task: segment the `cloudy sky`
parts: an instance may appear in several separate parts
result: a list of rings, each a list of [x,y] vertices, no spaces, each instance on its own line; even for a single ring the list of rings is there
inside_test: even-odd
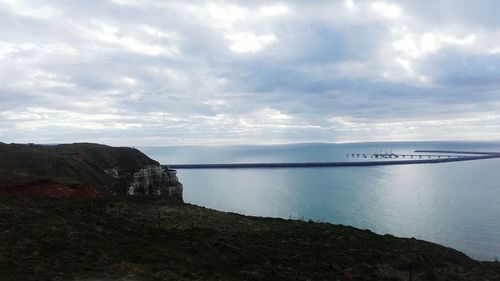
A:
[[[236,143],[280,143],[318,141],[409,140],[500,140],[500,2],[479,0],[385,1],[340,0],[336,1],[264,1],[88,0],[84,1],[0,0],[0,141],[51,143],[88,141],[119,145],[217,144]]]

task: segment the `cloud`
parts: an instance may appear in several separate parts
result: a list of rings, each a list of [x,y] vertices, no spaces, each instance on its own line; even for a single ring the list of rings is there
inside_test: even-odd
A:
[[[237,33],[235,34],[227,35],[227,37],[231,42],[230,49],[235,52],[242,53],[254,53],[263,49],[278,39],[276,37],[274,34],[262,35],[256,35],[252,33]]]
[[[397,18],[401,16],[402,12],[400,7],[395,4],[391,4],[384,2],[375,2],[371,4],[371,8],[378,13],[383,16],[389,18]]]
[[[81,4],[59,0],[23,1],[0,0],[0,142],[44,142],[91,141],[129,145],[199,143],[251,143],[317,141],[461,139],[496,139],[500,120],[496,113],[500,108],[500,21],[495,12],[500,6],[496,1],[373,1],[362,0],[314,1],[168,1],[91,0]]]
[[[275,4],[277,5],[265,6],[260,7],[259,11],[261,15],[266,16],[275,16],[284,15],[290,12],[288,7],[282,4]]]
[[[18,16],[39,19],[47,19],[57,17],[62,13],[58,9],[48,5],[35,5],[26,1],[20,0],[2,0],[0,3],[13,14]]]

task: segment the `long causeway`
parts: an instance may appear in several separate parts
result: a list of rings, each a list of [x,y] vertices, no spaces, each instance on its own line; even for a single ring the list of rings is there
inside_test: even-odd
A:
[[[291,163],[225,163],[203,164],[181,164],[163,165],[166,167],[173,169],[231,169],[254,168],[306,168],[329,167],[348,167],[371,166],[394,165],[424,164],[441,163],[465,161],[500,158],[500,153],[494,152],[478,152],[456,151],[442,151],[426,150],[425,153],[440,153],[453,154],[453,156],[447,156],[439,155],[439,157],[426,159],[396,160],[381,160],[329,162],[313,162]],[[396,154],[392,154],[394,157],[399,159],[400,156]],[[418,152],[425,152],[423,151],[415,151]]]

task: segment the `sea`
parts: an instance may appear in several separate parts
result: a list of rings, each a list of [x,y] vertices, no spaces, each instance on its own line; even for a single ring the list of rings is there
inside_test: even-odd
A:
[[[218,210],[256,216],[309,220],[348,225],[362,229],[368,229],[379,234],[389,234],[401,237],[412,237],[436,243],[459,250],[471,257],[480,260],[495,260],[500,257],[500,159],[493,159],[443,163],[360,167],[280,168],[216,169],[178,170],[178,176],[184,187],[184,198],[186,202]],[[160,146],[138,147],[144,153],[163,164],[256,163],[366,161],[362,158],[352,158],[352,153],[369,154],[390,152],[398,154],[409,154],[417,150],[455,150],[500,152],[500,142],[458,142],[380,142],[336,143],[309,143],[274,145],[212,145],[190,146]]]

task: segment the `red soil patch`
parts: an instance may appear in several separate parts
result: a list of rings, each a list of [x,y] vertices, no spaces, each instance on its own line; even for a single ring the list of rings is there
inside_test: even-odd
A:
[[[49,198],[60,199],[64,198],[75,199],[87,199],[94,198],[98,197],[98,192],[94,188],[89,186],[71,185],[64,185],[60,183],[50,180],[45,180],[15,187],[10,191],[10,195],[18,197],[45,198]]]

